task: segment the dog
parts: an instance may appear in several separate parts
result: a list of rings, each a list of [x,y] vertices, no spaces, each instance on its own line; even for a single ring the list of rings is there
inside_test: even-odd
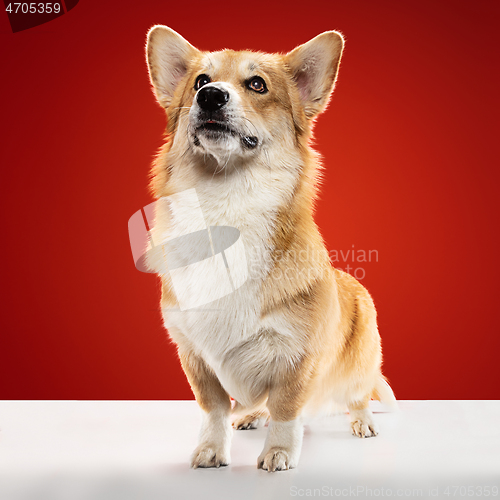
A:
[[[161,307],[165,327],[177,348],[180,361],[203,415],[199,444],[192,456],[191,467],[218,467],[230,464],[230,446],[233,429],[250,429],[269,422],[264,448],[257,461],[257,467],[271,472],[294,468],[298,464],[303,438],[303,418],[334,402],[348,408],[353,434],[362,438],[378,435],[369,404],[371,397],[395,406],[395,396],[381,372],[381,346],[374,304],[367,290],[350,275],[332,267],[313,214],[320,169],[319,155],[309,147],[314,120],[326,108],[335,84],[345,41],[340,32],[326,31],[286,54],[225,50],[203,53],[170,28],[159,25],[148,31],[146,55],[152,88],[167,117],[167,140],[153,164],[151,186],[154,197],[167,203],[157,203],[152,236],[155,241],[170,241],[167,252],[181,263],[175,287],[170,273],[165,272],[162,251],[149,257],[148,265],[161,275]],[[244,249],[244,258],[234,260],[232,272],[248,278],[230,294],[216,293],[211,303],[183,310],[176,293],[180,286],[194,295],[208,275],[187,265],[197,249],[171,237],[198,231],[200,208],[207,227],[236,227]]]

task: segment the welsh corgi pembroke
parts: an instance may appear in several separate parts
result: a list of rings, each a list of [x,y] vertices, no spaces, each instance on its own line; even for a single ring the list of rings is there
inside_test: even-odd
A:
[[[159,25],[149,30],[146,51],[149,74],[156,98],[167,114],[167,139],[152,168],[151,188],[156,199],[152,241],[168,242],[167,250],[149,254],[148,266],[160,274],[162,286],[161,308],[165,326],[178,351],[180,361],[203,414],[199,443],[192,456],[191,467],[218,467],[230,464],[230,446],[233,429],[252,429],[269,422],[265,444],[256,466],[271,472],[297,467],[303,439],[303,418],[335,402],[349,411],[353,435],[363,438],[378,435],[369,404],[371,397],[395,406],[395,396],[381,372],[381,347],[374,304],[367,290],[349,274],[333,268],[313,215],[320,166],[318,154],[309,147],[314,120],[326,107],[335,84],[344,43],[341,33],[326,31],[286,54],[223,50],[215,52],[201,52],[172,29]],[[239,252],[223,252],[213,240],[216,228],[235,228]],[[201,239],[188,240],[178,235],[202,234],[211,233],[209,258],[200,254]],[[208,284],[212,295],[203,301],[198,293]],[[178,262],[174,270],[162,260]],[[231,275],[229,292],[227,270]]]

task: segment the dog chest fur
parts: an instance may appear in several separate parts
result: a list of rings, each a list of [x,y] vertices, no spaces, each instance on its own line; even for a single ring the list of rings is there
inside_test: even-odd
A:
[[[186,168],[182,179],[177,179],[181,191],[194,186],[207,226],[231,226],[239,229],[246,255],[249,277],[246,283],[230,295],[194,309],[181,312],[170,307],[162,308],[166,328],[171,332],[182,332],[183,336],[215,372],[224,387],[230,395],[243,405],[250,406],[265,393],[270,372],[277,360],[289,357],[286,362],[293,362],[300,351],[295,338],[283,325],[283,321],[277,322],[270,317],[262,319],[262,301],[261,292],[262,282],[271,267],[272,235],[275,230],[276,214],[289,198],[294,189],[295,175],[281,176],[280,189],[276,188],[266,167],[231,175],[224,179],[214,178],[191,184],[192,178]],[[156,217],[160,219],[166,216],[177,226],[190,227],[190,211],[178,210],[173,206],[160,205],[161,209],[170,213],[157,213]],[[186,268],[183,276],[184,282],[182,286],[188,288],[199,286],[200,275]],[[175,341],[177,334],[171,333]],[[168,231],[161,236],[168,237]],[[276,330],[279,322],[280,333]]]

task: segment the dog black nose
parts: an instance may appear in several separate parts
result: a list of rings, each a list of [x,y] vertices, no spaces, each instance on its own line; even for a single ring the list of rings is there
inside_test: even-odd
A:
[[[216,87],[209,86],[205,86],[200,89],[197,95],[197,100],[198,104],[203,110],[208,111],[214,111],[218,110],[224,106],[228,102],[229,98],[229,93]]]

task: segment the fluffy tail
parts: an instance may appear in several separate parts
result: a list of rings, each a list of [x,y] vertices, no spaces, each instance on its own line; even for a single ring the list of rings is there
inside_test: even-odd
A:
[[[398,411],[398,405],[396,399],[392,390],[385,378],[381,375],[378,379],[372,394],[373,399],[379,400],[384,406],[388,411]]]

